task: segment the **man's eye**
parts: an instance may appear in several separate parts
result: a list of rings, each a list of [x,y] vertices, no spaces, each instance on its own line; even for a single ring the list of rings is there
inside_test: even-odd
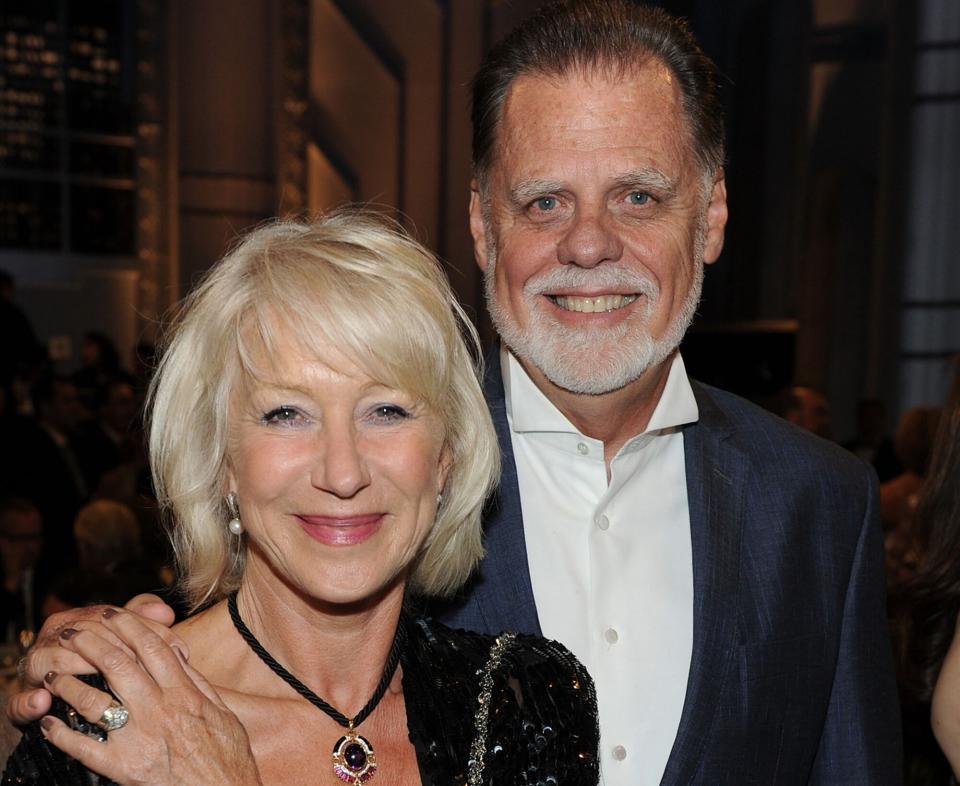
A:
[[[634,191],[629,194],[628,199],[632,205],[644,205],[650,201],[650,196],[648,193],[640,191]]]
[[[557,198],[550,196],[542,197],[534,201],[533,206],[536,209],[540,211],[553,211],[557,206]]]
[[[293,407],[289,406],[280,406],[264,414],[262,420],[267,423],[288,423],[296,421],[301,417],[299,412]]]

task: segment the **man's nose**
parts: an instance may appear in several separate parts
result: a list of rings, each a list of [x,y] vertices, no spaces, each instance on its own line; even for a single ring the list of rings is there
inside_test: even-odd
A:
[[[368,465],[360,443],[360,436],[353,427],[342,426],[324,427],[318,441],[318,453],[311,475],[311,482],[314,487],[344,499],[352,498],[370,483],[370,475]]]
[[[607,261],[619,260],[623,252],[623,245],[619,235],[612,223],[612,219],[601,210],[577,210],[558,245],[558,256],[561,263],[590,268]]]

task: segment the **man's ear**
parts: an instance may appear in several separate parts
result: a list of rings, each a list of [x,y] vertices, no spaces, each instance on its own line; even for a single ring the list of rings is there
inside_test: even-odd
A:
[[[728,217],[727,197],[724,172],[721,168],[714,182],[706,213],[707,229],[703,261],[707,264],[711,264],[717,260],[723,248],[725,228]]]
[[[469,207],[469,221],[470,229],[473,240],[475,261],[482,271],[486,270],[488,259],[486,229],[483,215],[482,200],[477,181],[474,177],[470,183],[471,193]]]

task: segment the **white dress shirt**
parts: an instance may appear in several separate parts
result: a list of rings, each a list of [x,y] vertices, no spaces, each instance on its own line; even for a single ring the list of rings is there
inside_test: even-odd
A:
[[[660,400],[645,431],[627,441],[612,460],[608,484],[602,442],[581,434],[535,385],[512,354],[504,349],[501,356],[506,409],[516,463],[529,567],[542,634],[565,644],[586,666],[596,683],[601,733],[601,769],[604,786],[646,786],[660,783],[679,725],[690,666],[693,631],[693,586],[691,542],[682,435],[678,426],[698,420],[697,405],[679,354],[675,356]]]

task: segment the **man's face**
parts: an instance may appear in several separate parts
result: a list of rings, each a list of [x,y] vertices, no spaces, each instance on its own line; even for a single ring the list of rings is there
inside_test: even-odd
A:
[[[115,382],[110,385],[106,403],[101,412],[102,419],[116,432],[125,433],[131,426],[137,414],[137,404],[136,395],[131,385],[125,382]]]
[[[821,437],[828,438],[830,433],[831,415],[829,403],[821,393],[811,388],[797,387],[792,391],[796,402],[796,408],[787,413],[787,420]]]
[[[4,570],[10,575],[19,576],[20,571],[34,566],[39,556],[42,544],[42,522],[38,512],[16,511],[7,511],[0,519],[0,554],[3,558]]]
[[[578,393],[600,394],[623,387],[669,356],[687,329],[699,299],[703,262],[714,262],[721,250],[727,212],[723,179],[706,181],[692,153],[677,87],[668,69],[655,60],[620,78],[597,72],[556,78],[530,74],[515,80],[507,96],[498,135],[496,155],[486,180],[486,208],[476,190],[471,201],[471,225],[478,265],[484,270],[488,304],[497,331],[536,379],[538,371],[557,386]]]
[[[71,382],[57,381],[54,385],[53,394],[50,401],[46,403],[43,414],[46,421],[61,431],[68,432],[75,428],[79,422],[82,415],[82,409],[75,386]]]

